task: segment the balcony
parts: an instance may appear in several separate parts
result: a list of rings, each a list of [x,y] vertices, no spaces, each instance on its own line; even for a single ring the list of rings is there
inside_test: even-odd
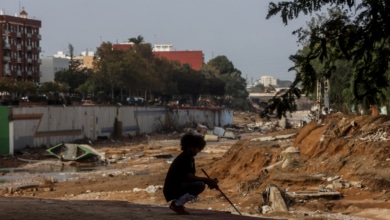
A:
[[[8,36],[10,33],[11,32],[7,30],[3,30],[3,36]]]
[[[5,75],[10,75],[11,73],[10,69],[4,69],[3,71]]]
[[[11,49],[11,44],[7,43],[4,44],[4,49]]]
[[[30,70],[28,70],[27,73],[30,77],[32,75],[32,71]]]
[[[22,75],[22,71],[21,70],[17,70],[17,76],[21,76]]]
[[[26,34],[27,38],[31,38],[32,36],[32,34],[30,33],[28,33]]]
[[[22,58],[18,57],[17,60],[18,63],[22,63]]]
[[[32,50],[32,46],[30,44],[28,47],[27,45],[27,50],[30,51]]]
[[[27,58],[27,62],[30,63],[32,63],[32,58]]]
[[[17,50],[21,50],[21,44],[17,44]]]
[[[10,62],[11,59],[10,56],[3,56],[3,61],[8,62]]]
[[[18,38],[21,38],[22,34],[19,30],[16,34]]]

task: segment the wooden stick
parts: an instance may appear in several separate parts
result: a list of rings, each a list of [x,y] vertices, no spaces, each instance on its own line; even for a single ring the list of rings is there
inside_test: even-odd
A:
[[[238,213],[242,216],[241,212],[237,209],[234,205],[222,191],[217,185],[217,189],[222,195],[231,205]],[[205,174],[207,178],[211,178],[209,176],[204,169],[201,169],[204,174]]]

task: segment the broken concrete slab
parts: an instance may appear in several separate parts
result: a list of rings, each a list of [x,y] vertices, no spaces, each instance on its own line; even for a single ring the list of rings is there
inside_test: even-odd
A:
[[[269,185],[266,189],[262,194],[263,201],[262,208],[262,213],[277,212],[288,212],[288,208],[283,197],[282,193],[278,187],[274,185]]]
[[[288,209],[286,204],[280,191],[277,187],[273,186],[271,186],[270,189],[270,195],[269,199],[271,203],[271,207],[273,211],[280,212],[288,212]]]
[[[224,129],[220,127],[215,127],[213,131],[214,134],[220,137],[223,137],[225,134],[225,129]]]
[[[270,136],[262,137],[251,139],[251,141],[271,141],[284,139],[293,138],[296,134],[295,132],[294,134],[280,135],[274,136]]]
[[[300,191],[296,192],[289,192],[285,193],[291,198],[296,199],[316,199],[320,198],[327,199],[340,199],[343,197],[341,193],[339,192],[326,192],[308,191]]]
[[[222,137],[227,138],[236,139],[236,135],[231,131],[225,131],[224,136]]]

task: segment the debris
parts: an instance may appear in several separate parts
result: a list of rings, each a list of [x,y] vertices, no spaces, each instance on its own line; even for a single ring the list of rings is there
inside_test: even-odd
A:
[[[60,143],[48,149],[47,152],[62,160],[77,160],[85,157],[91,153],[86,149],[84,149],[81,145],[64,143]]]
[[[273,136],[269,136],[257,138],[251,139],[251,141],[272,141],[276,140],[287,139],[292,138],[296,136],[296,133],[292,134],[282,135]]]
[[[206,134],[204,139],[205,139],[206,142],[218,142],[219,141],[219,137],[216,135],[214,135]]]
[[[314,192],[308,191],[302,191],[298,192],[287,192],[287,196],[294,199],[300,200],[317,199],[321,198],[326,199],[340,199],[342,198],[342,194],[339,192],[318,192],[312,191]]]
[[[262,193],[263,201],[262,211],[267,212],[275,211],[278,212],[288,212],[288,209],[284,199],[282,195],[281,190],[277,187],[273,185],[271,185],[266,188],[266,190]]]
[[[284,161],[285,160],[280,160],[282,161],[279,161],[263,169],[264,174],[265,173],[269,173],[270,170],[279,165],[283,163]]]
[[[215,127],[213,133],[218,136],[221,137],[223,137],[225,133],[225,130],[223,128],[219,127]]]
[[[224,136],[223,137],[232,139],[236,139],[236,135],[231,131],[225,131]]]
[[[204,135],[204,133],[205,135],[208,129],[207,126],[201,125],[202,124],[197,124],[196,132],[197,130],[199,133]]]
[[[161,153],[159,154],[153,155],[153,157],[158,158],[172,158],[173,157],[172,154],[165,154]]]
[[[156,185],[158,186],[152,185],[148,186],[147,188],[143,189],[137,188],[133,188],[133,192],[140,192],[144,191],[150,194],[152,194],[156,192],[156,191],[161,189],[164,187],[161,185]]]

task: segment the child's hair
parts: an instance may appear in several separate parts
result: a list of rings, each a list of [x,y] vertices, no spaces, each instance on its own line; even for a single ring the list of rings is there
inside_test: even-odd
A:
[[[186,133],[181,139],[181,149],[184,151],[190,147],[195,146],[199,148],[199,150],[203,150],[206,144],[206,141],[205,141],[203,136],[190,133]]]

